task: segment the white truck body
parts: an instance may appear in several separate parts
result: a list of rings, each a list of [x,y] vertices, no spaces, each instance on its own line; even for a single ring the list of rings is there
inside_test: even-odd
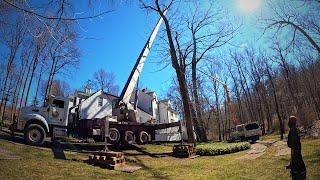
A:
[[[245,140],[250,140],[254,141],[258,140],[262,133],[261,134],[261,129],[258,123],[256,122],[251,122],[249,123],[241,124],[236,126],[236,128],[232,131],[230,135],[230,139],[233,141],[238,140],[244,141]]]

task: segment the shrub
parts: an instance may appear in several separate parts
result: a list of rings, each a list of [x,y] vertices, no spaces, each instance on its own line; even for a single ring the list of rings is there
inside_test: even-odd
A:
[[[208,143],[198,144],[196,147],[196,154],[203,156],[213,156],[217,155],[228,154],[237,152],[245,150],[250,149],[250,143],[246,142],[228,143],[223,143],[219,142],[221,143]]]

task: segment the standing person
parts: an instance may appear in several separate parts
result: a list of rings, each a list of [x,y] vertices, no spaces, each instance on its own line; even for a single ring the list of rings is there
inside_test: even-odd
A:
[[[294,116],[290,116],[289,120],[288,125],[290,129],[289,131],[287,144],[290,149],[291,147],[291,159],[289,167],[291,169],[290,173],[293,180],[302,180],[306,179],[306,168],[304,162],[302,158],[301,151],[301,146],[300,137],[296,126],[297,118]]]

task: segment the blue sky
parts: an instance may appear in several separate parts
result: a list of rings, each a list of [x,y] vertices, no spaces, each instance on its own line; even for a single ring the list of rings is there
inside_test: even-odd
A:
[[[114,73],[116,77],[116,82],[119,86],[119,93],[120,93],[143,46],[158,18],[157,14],[153,12],[148,13],[139,7],[138,3],[132,3],[128,5],[121,5],[114,7],[115,11],[100,18],[92,20],[81,21],[79,27],[80,31],[79,33],[83,38],[80,39],[79,44],[83,54],[81,58],[81,63],[76,76],[69,81],[73,88],[80,88],[87,80],[92,78],[94,72],[101,68]],[[151,50],[140,78],[139,86],[144,87],[157,92],[158,96],[164,96],[169,86],[174,72],[171,65],[159,72],[159,64],[153,63],[158,60],[155,52]],[[247,46],[253,44],[261,34],[261,30],[256,25],[255,15],[261,11],[259,7],[256,12],[246,12],[239,8],[238,0],[230,0],[228,1],[218,1],[221,6],[228,9],[232,15],[242,20],[243,24],[241,34],[235,39],[234,43],[238,45]],[[156,45],[157,40],[156,38],[154,45]]]
[[[140,9],[138,5],[132,4],[127,6],[116,7],[115,11],[105,16],[101,19],[96,19],[92,21],[82,21],[80,26],[85,28],[80,31],[81,36],[89,37],[93,37],[96,39],[80,39],[79,44],[83,54],[81,58],[81,64],[76,77],[70,84],[74,87],[77,88],[84,84],[88,79],[92,78],[94,72],[101,68],[114,73],[116,77],[116,81],[120,88],[120,92],[124,85],[138,56],[144,45],[153,27],[159,18],[153,13],[147,14],[144,10]],[[162,71],[154,73],[157,69],[156,64],[151,62],[155,61],[153,51],[151,51],[142,73],[139,84],[147,86],[150,89],[154,89],[158,90],[166,87],[171,76],[171,70],[167,68]]]

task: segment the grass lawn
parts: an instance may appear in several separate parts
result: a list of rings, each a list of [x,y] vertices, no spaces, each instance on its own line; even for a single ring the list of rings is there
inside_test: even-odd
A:
[[[179,159],[168,156],[164,157],[160,157],[154,156],[164,153],[169,153],[172,149],[172,145],[149,145],[141,146],[146,149],[142,151],[130,150],[124,151],[126,154],[126,163],[141,166],[141,169],[131,174],[117,171],[113,171],[92,166],[81,162],[79,159],[87,156],[87,154],[77,153],[65,153],[67,160],[55,159],[51,149],[45,150],[20,144],[14,144],[9,141],[0,139],[0,148],[12,151],[22,158],[21,160],[0,160],[0,179],[94,179],[98,178],[109,179],[290,179],[289,172],[283,167],[288,163],[290,156],[285,156],[275,157],[276,147],[272,146],[267,149],[265,154],[254,160],[237,160],[237,158],[246,154],[246,151],[231,154],[216,156],[205,156],[192,159]],[[302,140],[303,156],[307,167],[308,179],[320,179],[320,139],[309,139],[307,140]]]

